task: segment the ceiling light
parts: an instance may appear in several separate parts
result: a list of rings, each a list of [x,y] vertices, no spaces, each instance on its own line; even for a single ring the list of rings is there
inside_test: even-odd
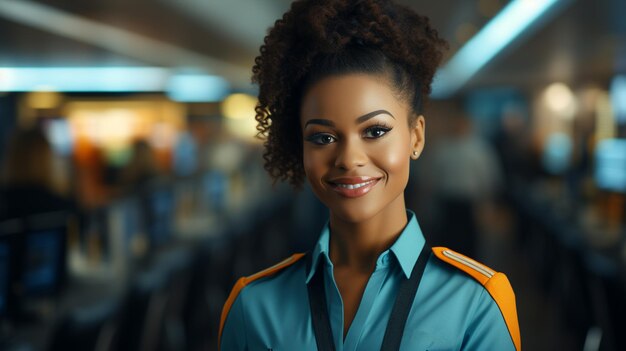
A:
[[[565,118],[570,118],[574,116],[576,109],[576,100],[570,88],[566,85],[562,83],[554,83],[548,86],[544,92],[544,97],[546,105],[553,113]]]
[[[202,74],[178,74],[171,77],[166,88],[168,96],[174,101],[185,102],[215,102],[222,101],[228,93],[230,89],[229,83],[224,79],[218,76]]]
[[[553,15],[565,4],[572,2],[572,0],[514,0],[503,9],[473,37],[438,71],[433,84],[432,98],[450,98],[490,61],[523,33],[528,30],[541,19],[545,19],[549,15]]]
[[[0,16],[14,22],[78,41],[156,66],[172,67],[181,65],[197,67],[206,71],[218,72],[239,86],[249,87],[249,73],[247,68],[229,62],[204,55],[200,53],[159,40],[139,34],[121,27],[101,22],[44,4],[40,1],[20,0],[0,0]]]
[[[169,74],[168,70],[162,68],[144,67],[75,67],[33,68],[0,68],[0,91],[25,92],[45,90],[64,92],[145,92],[162,91]]]

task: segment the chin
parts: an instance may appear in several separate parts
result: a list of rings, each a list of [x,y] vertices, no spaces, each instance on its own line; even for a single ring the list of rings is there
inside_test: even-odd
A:
[[[358,203],[355,201],[351,203],[347,202],[342,204],[333,204],[333,206],[328,206],[330,210],[331,216],[341,220],[345,222],[355,224],[367,221],[379,214],[382,209],[379,204],[367,203]]]

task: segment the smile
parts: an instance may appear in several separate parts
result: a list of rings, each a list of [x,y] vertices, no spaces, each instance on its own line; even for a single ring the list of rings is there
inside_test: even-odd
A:
[[[371,179],[364,181],[359,182],[347,181],[339,183],[331,182],[332,188],[335,192],[342,196],[350,198],[354,198],[362,196],[368,193],[378,182],[380,178]]]
[[[339,187],[349,189],[355,189],[360,188],[369,184],[370,184],[376,180],[372,180],[366,182],[355,184],[335,184]]]

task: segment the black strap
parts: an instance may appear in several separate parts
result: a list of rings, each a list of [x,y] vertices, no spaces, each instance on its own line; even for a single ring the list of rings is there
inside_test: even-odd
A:
[[[427,263],[431,253],[431,248],[425,244],[413,268],[410,278],[402,281],[399,288],[383,339],[381,350],[386,351],[399,350],[405,325]],[[311,311],[312,322],[317,344],[318,350],[323,351],[335,351],[335,346],[333,341],[324,288],[324,273],[320,272],[315,274],[307,286]],[[310,253],[307,262],[307,274],[312,266],[312,256]]]
[[[424,272],[426,265],[431,254],[431,248],[425,244],[413,268],[410,278],[402,281],[399,288],[396,298],[387,326],[380,351],[386,351],[399,350],[406,322]]]
[[[324,287],[324,273],[320,271],[320,274],[315,274],[307,286],[311,312],[313,328],[316,338],[317,347],[319,351],[334,351],[335,347],[332,335],[332,331],[329,320],[326,298]],[[312,269],[312,256],[310,253],[307,262],[307,273]]]

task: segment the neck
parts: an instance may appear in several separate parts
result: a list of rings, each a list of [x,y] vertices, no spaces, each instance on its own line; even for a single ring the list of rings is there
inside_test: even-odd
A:
[[[347,221],[331,213],[330,220],[330,258],[335,267],[347,268],[366,273],[371,273],[374,269],[378,256],[395,242],[407,223],[406,209],[402,200],[400,206],[388,206],[392,208],[384,210],[372,217],[362,221],[356,222]]]

